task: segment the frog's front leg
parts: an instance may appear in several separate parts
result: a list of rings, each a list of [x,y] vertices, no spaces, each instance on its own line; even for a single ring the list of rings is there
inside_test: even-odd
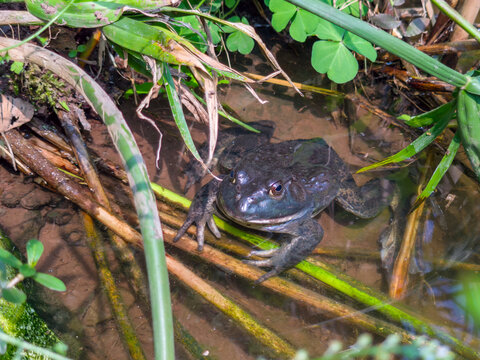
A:
[[[221,235],[213,219],[212,215],[215,209],[214,205],[221,182],[221,180],[213,179],[201,188],[194,198],[189,209],[186,220],[179,230],[173,241],[176,242],[182,237],[191,225],[195,223],[197,226],[197,232],[196,232],[199,251],[203,250],[205,225],[207,225],[214,235],[219,239]]]
[[[293,233],[287,232],[294,237],[289,241],[284,243],[280,248],[269,250],[252,251],[249,256],[255,255],[262,257],[268,257],[268,259],[262,260],[246,260],[243,262],[253,265],[263,267],[272,267],[272,269],[257,280],[256,283],[260,283],[271,277],[276,275],[294,266],[307,257],[315,248],[319,244],[323,237],[324,232],[321,226],[316,220],[309,218],[298,225]]]

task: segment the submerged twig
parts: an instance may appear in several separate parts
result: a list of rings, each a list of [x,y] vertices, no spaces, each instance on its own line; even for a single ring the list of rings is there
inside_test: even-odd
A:
[[[4,133],[14,150],[16,156],[32,170],[43,178],[47,182],[49,186],[55,189],[61,194],[65,196],[86,212],[123,238],[132,243],[138,247],[143,247],[141,235],[128,225],[121,221],[93,200],[88,190],[78,184],[51,164],[43,157],[39,151],[29,146],[26,140],[14,129]]]
[[[171,256],[167,255],[167,264],[168,270],[190,288],[195,291],[237,323],[259,341],[273,350],[277,356],[284,358],[292,358],[295,354],[295,349],[285,341],[279,337],[270,330],[262,326],[248,313],[232,301],[228,299],[212,286],[191,271]]]
[[[87,214],[83,212],[83,219],[87,237],[87,241],[92,251],[97,266],[100,279],[111,305],[113,314],[123,341],[129,352],[131,358],[135,360],[144,360],[145,356],[139,342],[129,318],[127,312],[112,274],[109,268],[103,246],[103,243],[91,217]]]
[[[401,246],[395,262],[389,288],[389,295],[394,299],[400,299],[404,297],[407,291],[408,277],[408,273],[415,244],[420,218],[423,212],[425,202],[423,201],[409,214]],[[433,157],[431,150],[428,154],[425,166],[426,168],[423,172],[417,188],[417,196],[421,193],[427,178],[426,176],[428,169],[431,165]]]

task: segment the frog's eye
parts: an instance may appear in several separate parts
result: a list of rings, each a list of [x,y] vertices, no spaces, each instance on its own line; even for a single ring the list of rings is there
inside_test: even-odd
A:
[[[282,195],[283,191],[283,186],[281,182],[276,182],[270,186],[269,193],[270,196],[274,197],[278,197]]]
[[[236,180],[235,179],[235,171],[233,170],[232,169],[229,175],[229,176],[231,183],[235,184]]]

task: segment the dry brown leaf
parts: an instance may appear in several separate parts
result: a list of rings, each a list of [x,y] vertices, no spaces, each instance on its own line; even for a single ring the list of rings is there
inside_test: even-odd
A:
[[[22,125],[30,121],[33,116],[34,112],[34,107],[29,103],[19,98],[15,98],[8,95],[0,94],[0,134],[14,128]]]

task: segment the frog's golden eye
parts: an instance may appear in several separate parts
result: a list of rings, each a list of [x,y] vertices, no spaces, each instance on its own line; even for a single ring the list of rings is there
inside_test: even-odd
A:
[[[281,182],[277,182],[273,184],[272,184],[269,189],[269,195],[273,197],[279,197],[282,195],[283,191],[283,186]]]

